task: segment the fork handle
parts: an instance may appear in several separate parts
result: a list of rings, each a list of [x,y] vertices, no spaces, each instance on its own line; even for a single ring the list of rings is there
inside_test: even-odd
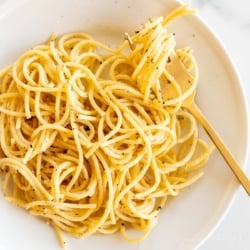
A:
[[[240,183],[248,194],[250,197],[250,181],[242,169],[236,161],[234,157],[228,148],[223,142],[219,135],[217,134],[215,130],[200,110],[195,103],[193,103],[186,108],[192,113],[199,123],[204,129],[210,138],[213,142],[220,153]]]

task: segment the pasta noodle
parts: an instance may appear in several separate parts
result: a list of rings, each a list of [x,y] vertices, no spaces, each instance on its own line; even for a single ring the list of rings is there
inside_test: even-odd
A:
[[[3,178],[3,191],[6,199],[27,210],[32,214],[44,219],[53,226],[64,246],[63,232],[76,237],[83,237],[96,233],[110,234],[119,231],[127,241],[136,242],[143,240],[150,232],[157,220],[160,209],[164,207],[168,198],[179,194],[180,190],[194,183],[202,174],[199,170],[209,158],[211,147],[199,137],[196,121],[192,115],[182,107],[182,101],[195,90],[198,79],[198,70],[190,48],[177,48],[174,34],[167,32],[165,26],[176,17],[194,12],[184,5],[165,18],[161,17],[150,20],[138,31],[116,49],[112,49],[95,40],[85,33],[71,33],[58,36],[52,35],[48,42],[30,49],[18,58],[14,64],[2,70],[0,76],[0,166]],[[183,92],[175,79],[168,71],[166,66],[170,57],[174,53],[179,57],[192,76],[189,89]],[[161,93],[162,84],[167,85],[172,98],[164,99]],[[138,238],[130,234],[130,227],[143,233]]]

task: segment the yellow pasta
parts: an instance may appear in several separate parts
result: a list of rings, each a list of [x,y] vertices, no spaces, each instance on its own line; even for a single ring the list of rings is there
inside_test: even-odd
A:
[[[198,170],[206,163],[212,148],[199,138],[197,125],[193,116],[182,107],[182,101],[195,90],[198,79],[198,70],[189,48],[177,48],[174,34],[167,32],[165,26],[176,17],[193,12],[185,4],[165,18],[161,17],[150,20],[138,31],[116,49],[111,49],[83,33],[71,33],[60,36],[52,35],[48,42],[30,49],[18,58],[15,63],[0,72],[0,167],[3,177],[3,191],[6,199],[24,208],[34,215],[42,218],[54,227],[63,247],[65,244],[62,232],[77,237],[84,237],[96,233],[110,234],[120,231],[124,238],[132,242],[141,241],[148,235],[156,223],[158,214],[165,204],[168,197],[178,195],[181,189],[190,185],[203,174]],[[193,77],[190,88],[183,92],[176,81],[167,70],[166,66],[170,57],[174,53],[179,57]],[[167,84],[172,97],[167,100],[163,98],[161,91],[162,84]],[[131,228],[142,232],[139,237],[133,237],[130,233]]]

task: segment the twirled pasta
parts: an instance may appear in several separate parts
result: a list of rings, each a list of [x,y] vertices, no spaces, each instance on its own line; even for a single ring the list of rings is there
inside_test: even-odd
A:
[[[43,218],[55,228],[63,245],[62,231],[77,237],[83,237],[97,232],[107,234],[119,231],[129,241],[144,240],[156,222],[158,213],[164,206],[168,197],[177,195],[181,189],[191,184],[201,176],[201,172],[197,171],[208,159],[211,149],[203,140],[199,139],[197,125],[193,116],[182,107],[182,101],[196,89],[198,76],[196,64],[188,48],[176,48],[175,35],[166,31],[165,26],[177,16],[192,12],[187,6],[183,6],[164,18],[160,17],[148,22],[130,38],[130,44],[127,40],[116,50],[111,49],[83,33],[66,34],[58,37],[54,34],[47,43],[37,46],[21,55],[14,64],[1,71],[0,76],[0,168],[3,172],[3,188],[6,199],[26,209],[32,214]],[[176,53],[193,76],[190,88],[182,92],[179,85],[166,68],[169,58],[172,53]],[[167,84],[172,97],[168,100],[163,99],[161,92],[161,84]],[[138,238],[133,238],[128,235],[126,229],[131,227],[144,233]]]

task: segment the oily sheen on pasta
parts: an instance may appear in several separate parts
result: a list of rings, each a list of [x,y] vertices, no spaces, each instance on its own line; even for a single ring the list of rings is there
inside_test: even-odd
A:
[[[34,215],[42,218],[54,227],[63,246],[65,244],[62,232],[78,237],[84,237],[95,233],[110,234],[120,231],[124,238],[132,242],[143,240],[149,233],[156,223],[159,212],[164,207],[168,197],[178,195],[181,189],[190,185],[201,176],[200,167],[205,164],[211,151],[209,146],[199,138],[197,125],[193,116],[182,107],[182,101],[195,90],[198,78],[198,70],[189,48],[177,48],[174,34],[168,33],[165,26],[176,17],[193,12],[186,6],[182,6],[166,17],[151,19],[116,49],[112,49],[95,40],[85,33],[71,33],[60,36],[52,35],[48,42],[30,49],[22,55],[10,66],[2,70],[0,74],[0,168],[2,172],[3,191],[6,199],[25,209]],[[181,90],[177,81],[166,69],[172,55],[178,56],[192,76],[193,81],[185,92]],[[166,84],[171,94],[167,99],[162,96],[161,87]],[[141,235],[135,238],[130,234],[129,229],[141,230]]]

